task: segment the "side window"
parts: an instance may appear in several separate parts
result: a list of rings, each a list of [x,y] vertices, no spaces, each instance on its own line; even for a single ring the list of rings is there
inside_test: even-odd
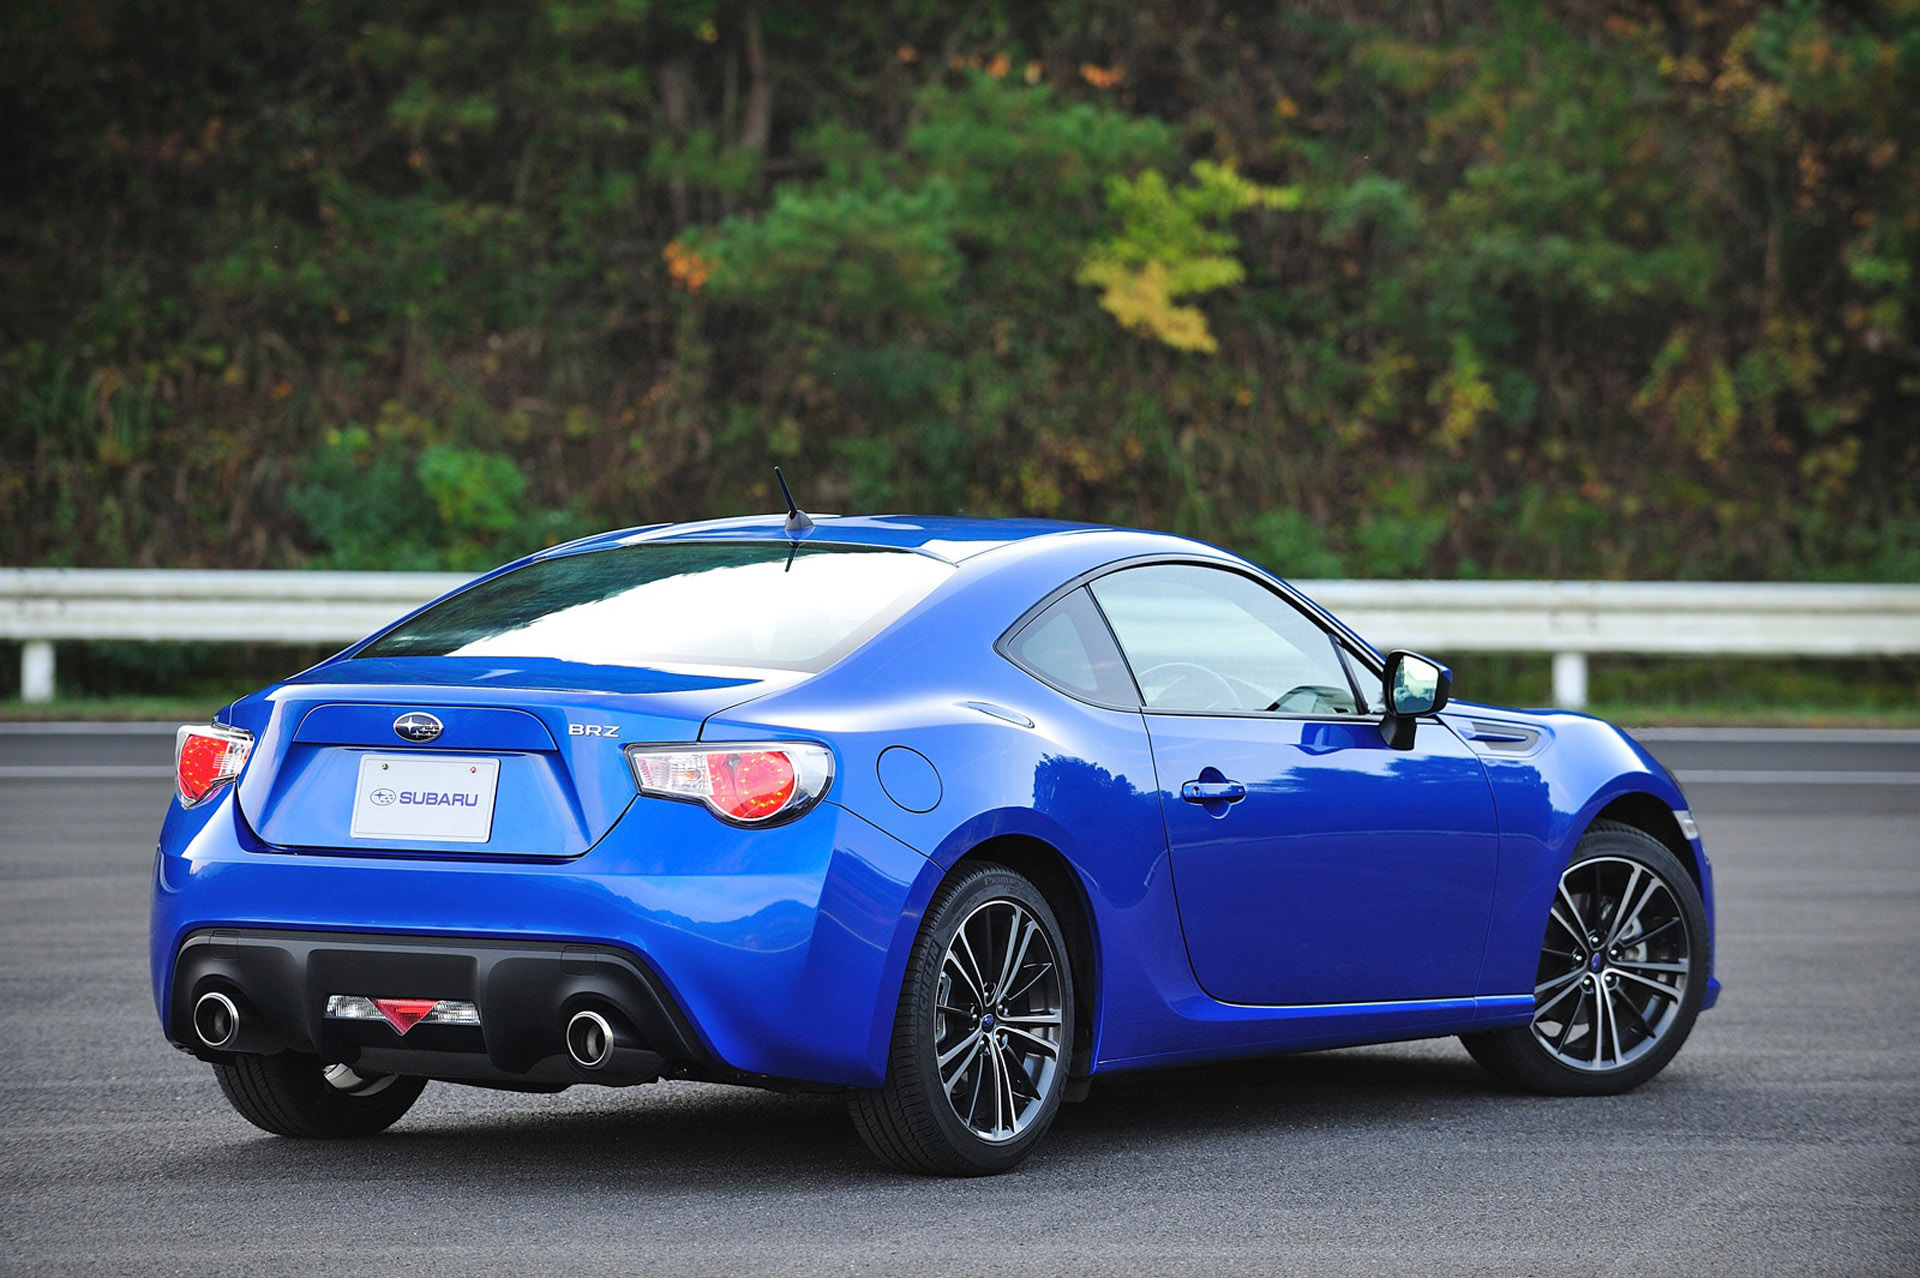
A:
[[[1230,571],[1195,565],[1165,564],[1123,570],[1094,581],[1090,588],[1111,625],[1148,707],[1181,710],[1269,711],[1300,714],[1359,713],[1345,666],[1328,633],[1277,594],[1249,578]]]
[[[1368,661],[1361,656],[1359,651],[1344,641],[1338,641],[1341,657],[1350,673],[1353,685],[1359,691],[1361,698],[1360,709],[1362,713],[1375,714],[1384,712],[1383,692],[1380,677],[1370,666]]]
[[[1020,666],[1055,686],[1089,700],[1112,705],[1138,706],[1140,700],[1108,627],[1083,588],[1062,597],[1021,629],[1007,645],[1006,652]]]

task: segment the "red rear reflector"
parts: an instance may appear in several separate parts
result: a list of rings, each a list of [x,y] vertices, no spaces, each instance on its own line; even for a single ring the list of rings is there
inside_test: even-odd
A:
[[[375,998],[370,1001],[400,1035],[404,1035],[416,1024],[431,1013],[438,1006],[440,999],[401,999]]]

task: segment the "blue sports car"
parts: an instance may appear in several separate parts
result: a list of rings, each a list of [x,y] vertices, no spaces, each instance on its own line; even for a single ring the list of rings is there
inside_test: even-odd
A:
[[[210,1064],[233,1107],[263,1130],[293,1137],[369,1136],[397,1121],[432,1079],[535,1092],[681,1078],[844,1093],[860,1135],[885,1162],[917,1172],[975,1176],[1012,1168],[1041,1141],[1058,1109],[1109,1071],[1450,1034],[1509,1084],[1562,1096],[1621,1092],[1661,1071],[1714,997],[1710,867],[1676,782],[1624,733],[1591,718],[1449,702],[1449,672],[1406,651],[1383,655],[1285,583],[1231,553],[1167,534],[1041,521],[805,515],[774,516],[615,531],[542,552],[487,575],[177,738],[177,793],[159,837],[151,934],[153,993],[167,1038]]]

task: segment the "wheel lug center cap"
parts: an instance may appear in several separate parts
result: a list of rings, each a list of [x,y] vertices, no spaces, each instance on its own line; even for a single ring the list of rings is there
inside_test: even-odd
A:
[[[1603,969],[1605,962],[1605,956],[1599,952],[1595,952],[1591,957],[1588,965],[1591,972],[1598,973]]]

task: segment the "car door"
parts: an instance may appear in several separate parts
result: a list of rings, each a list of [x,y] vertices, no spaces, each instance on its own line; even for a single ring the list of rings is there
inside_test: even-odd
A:
[[[1204,991],[1223,1002],[1257,1005],[1351,1004],[1469,996],[1474,993],[1489,921],[1497,858],[1496,822],[1489,786],[1476,756],[1437,719],[1420,723],[1412,750],[1388,748],[1357,678],[1372,678],[1345,655],[1331,633],[1266,583],[1222,566],[1161,562],[1118,570],[1090,585],[1142,692],[1169,845],[1180,918],[1194,972]]]

